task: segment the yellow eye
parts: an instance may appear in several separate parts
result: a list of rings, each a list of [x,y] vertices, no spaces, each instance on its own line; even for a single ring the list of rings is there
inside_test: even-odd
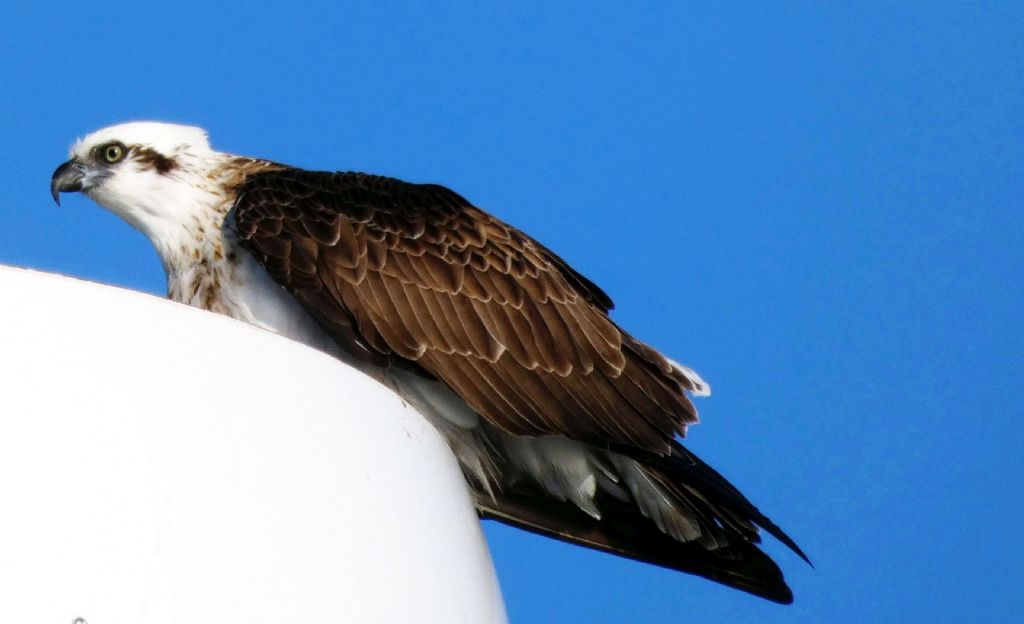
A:
[[[113,164],[123,159],[126,153],[125,147],[119,143],[111,143],[104,146],[100,149],[100,153],[103,160],[109,164]]]

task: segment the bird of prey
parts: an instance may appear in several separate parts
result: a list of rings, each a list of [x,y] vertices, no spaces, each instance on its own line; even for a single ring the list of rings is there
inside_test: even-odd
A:
[[[203,129],[155,122],[135,122],[102,129],[74,143],[69,159],[51,176],[51,194],[80,191],[142,232],[153,244],[165,269],[170,299],[243,320],[328,352],[392,388],[427,417],[446,439],[465,475],[480,515],[562,540],[700,576],[784,604],[793,598],[777,565],[758,548],[760,527],[806,559],[796,544],[721,475],[690,452],[678,440],[698,417],[688,395],[708,395],[710,387],[695,373],[634,338],[611,319],[612,299],[547,247],[446,188],[361,173],[309,171],[271,161],[214,151]]]

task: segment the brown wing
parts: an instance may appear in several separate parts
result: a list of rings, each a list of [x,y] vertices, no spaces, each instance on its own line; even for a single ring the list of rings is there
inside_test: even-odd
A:
[[[559,434],[594,445],[623,444],[660,453],[668,452],[670,440],[697,417],[683,390],[694,390],[689,380],[674,369],[664,357],[619,329],[606,315],[613,304],[605,293],[551,252],[521,232],[482,211],[448,189],[356,173],[327,173],[288,169],[251,174],[238,190],[233,221],[243,244],[341,344],[363,357],[381,363],[399,358],[413,362],[446,383],[486,419],[510,433],[524,435]]]

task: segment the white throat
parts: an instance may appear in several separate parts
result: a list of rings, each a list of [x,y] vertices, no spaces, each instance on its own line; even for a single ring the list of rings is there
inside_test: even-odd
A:
[[[230,156],[213,153],[197,162],[189,162],[170,172],[162,173],[152,170],[137,170],[128,175],[115,175],[96,188],[86,189],[86,193],[99,204],[112,211],[141,232],[151,241],[169,277],[198,262],[225,255],[221,232],[224,219],[233,198],[225,195],[223,182],[215,172]]]

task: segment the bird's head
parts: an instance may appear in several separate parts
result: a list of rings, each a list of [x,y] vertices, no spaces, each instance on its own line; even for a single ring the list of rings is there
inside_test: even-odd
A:
[[[203,218],[217,199],[215,193],[217,186],[211,183],[211,174],[223,161],[225,155],[211,150],[205,131],[195,127],[153,122],[133,122],[100,129],[73,144],[69,160],[58,167],[51,178],[51,194],[59,205],[61,192],[83,192],[101,206],[113,212],[153,239],[169,227]]]

